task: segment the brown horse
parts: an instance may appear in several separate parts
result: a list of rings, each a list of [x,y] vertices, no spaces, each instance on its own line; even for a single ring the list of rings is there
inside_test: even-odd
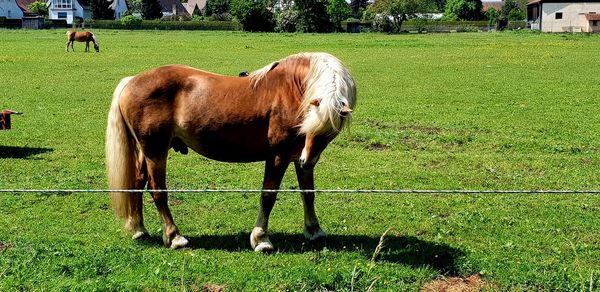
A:
[[[73,52],[74,52],[73,44],[75,41],[80,42],[86,42],[85,52],[89,52],[89,44],[91,41],[94,45],[94,48],[98,53],[100,49],[99,44],[96,37],[93,33],[86,31],[67,31],[66,35],[67,35],[68,40],[66,44],[66,50],[68,53],[69,49],[69,45],[70,45]]]
[[[293,161],[303,198],[304,206],[304,234],[310,241],[325,236],[315,213],[313,170],[323,150],[350,121],[352,110],[356,102],[356,90],[354,80],[345,66],[334,56],[324,53],[300,53],[270,64],[244,77],[223,76],[180,65],[165,66],[123,79],[115,89],[108,119],[106,146],[108,179],[110,190],[143,189],[147,184],[163,223],[163,240],[166,247],[177,248],[187,245],[187,240],[178,232],[167,203],[166,180],[167,155],[170,148],[185,154],[189,148],[211,159],[228,162],[242,162],[265,161],[263,190],[277,190],[289,164]],[[125,228],[133,233],[134,240],[147,235],[143,221],[141,193],[112,192],[111,196],[117,215],[125,219]],[[257,222],[250,236],[251,246],[257,251],[266,251],[274,249],[268,237],[268,219],[276,199],[277,192],[262,192]]]

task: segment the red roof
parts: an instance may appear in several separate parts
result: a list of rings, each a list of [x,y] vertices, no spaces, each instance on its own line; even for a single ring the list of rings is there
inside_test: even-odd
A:
[[[28,5],[32,3],[38,1],[45,2],[47,1],[41,0],[16,0],[17,5],[18,5],[23,12],[29,12],[29,10],[27,8]]]
[[[484,1],[486,2],[482,2],[483,6],[482,10],[485,12],[491,8],[493,8],[498,11],[499,11],[503,8],[504,4],[504,2],[502,1]]]

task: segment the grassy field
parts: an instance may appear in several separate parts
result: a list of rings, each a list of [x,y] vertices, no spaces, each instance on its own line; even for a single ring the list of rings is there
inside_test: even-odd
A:
[[[163,64],[180,63],[232,76],[241,71],[257,69],[273,61],[300,51],[328,51],[341,59],[352,71],[358,86],[358,104],[351,129],[339,136],[324,153],[315,171],[317,189],[599,189],[600,175],[600,36],[535,34],[523,32],[410,35],[356,34],[254,34],[237,32],[97,31],[102,53],[83,53],[84,44],[75,43],[76,53],[64,53],[65,31],[53,30],[36,31],[0,30],[0,108],[26,112],[13,118],[13,130],[0,132],[0,189],[106,189],[103,148],[106,119],[112,91],[121,78]],[[228,290],[366,290],[371,286],[376,290],[412,291],[439,277],[481,275],[491,290],[600,290],[600,196],[587,194],[567,195],[415,195],[324,194],[317,197],[317,212],[329,236],[325,242],[311,244],[302,239],[302,203],[297,194],[280,194],[269,227],[277,252],[268,256],[252,252],[247,238],[257,216],[258,194],[172,194],[172,212],[182,232],[191,242],[191,249],[175,251],[162,248],[159,217],[148,197],[146,204],[146,225],[154,238],[144,242],[132,242],[114,217],[106,194],[0,193],[0,290],[195,290],[224,287]],[[168,187],[174,188],[258,189],[261,185],[263,164],[229,164],[212,161],[195,154],[185,156],[173,153],[169,159]],[[383,232],[391,227],[398,229],[374,262],[372,256]],[[297,187],[291,169],[281,188]]]

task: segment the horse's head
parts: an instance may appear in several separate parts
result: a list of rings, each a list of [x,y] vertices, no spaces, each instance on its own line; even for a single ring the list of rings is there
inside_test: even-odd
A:
[[[95,51],[98,52],[99,52],[100,48],[99,43],[95,35],[96,34],[90,33],[92,38],[92,43],[93,41]]]
[[[303,148],[298,162],[302,168],[307,169],[313,168],[319,160],[321,154],[328,145],[340,132],[343,126],[350,121],[353,110],[347,105],[343,105],[341,109],[336,109],[336,121],[330,121],[332,126],[330,129],[321,129],[321,131],[306,133],[305,137],[304,148]],[[315,99],[310,102],[313,111],[319,112],[321,110],[320,101]],[[323,110],[327,111],[326,107],[324,105]],[[337,123],[338,127],[333,126]]]
[[[348,125],[352,117],[352,110],[356,103],[356,90],[354,81],[349,72],[339,60],[331,55],[323,53],[309,54],[311,61],[311,69],[306,79],[303,108],[304,118],[299,131],[305,135],[305,141],[299,161],[300,166],[306,169],[314,167],[323,151],[332,140],[339,134],[343,127]]]
[[[249,78],[253,87],[258,88],[269,72],[276,68],[280,71],[285,72],[286,80],[293,81],[291,87],[297,86],[297,92],[301,93],[302,102],[298,109],[298,117],[300,121],[298,134],[305,139],[304,144],[298,162],[302,168],[309,169],[314,167],[323,151],[327,146],[351,120],[353,107],[356,103],[356,90],[354,81],[347,68],[335,57],[326,53],[300,53],[266,66],[250,74]]]

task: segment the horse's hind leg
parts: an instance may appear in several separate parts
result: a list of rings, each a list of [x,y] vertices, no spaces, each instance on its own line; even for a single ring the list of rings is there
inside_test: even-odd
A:
[[[260,204],[260,208],[256,224],[250,236],[250,241],[252,248],[256,251],[272,251],[274,247],[270,241],[268,235],[268,222],[271,211],[276,201],[277,193],[275,192],[263,192],[261,193]],[[265,166],[265,170],[263,184],[263,190],[277,190],[281,183],[282,179],[289,164],[289,159],[278,156],[277,155],[275,158],[267,160]]]
[[[144,225],[143,218],[143,213],[141,209],[140,212],[135,212],[135,214],[128,218],[126,218],[126,229],[134,232],[132,239],[140,239],[146,237],[148,233]],[[137,171],[135,183],[135,189],[139,190],[144,189],[147,183],[148,179],[147,165],[146,164],[145,157],[141,151],[140,151],[138,155],[138,159],[136,165],[136,171]],[[143,207],[143,193],[132,193],[131,196],[136,196],[135,199],[137,201],[135,205],[142,209]]]
[[[326,233],[321,228],[316,214],[314,205],[315,195],[315,191],[304,191],[302,194],[304,209],[304,236],[310,240],[315,240],[326,236]],[[303,169],[299,163],[295,163],[295,168],[299,185],[302,190],[314,190],[314,174],[313,169]]]
[[[161,217],[163,224],[163,241],[166,246],[175,249],[186,246],[188,242],[184,237],[180,235],[177,227],[174,222],[172,215],[168,206],[168,196],[167,192],[155,190],[166,190],[166,152],[165,155],[159,158],[146,158],[146,162],[148,173],[148,181],[153,199]]]

